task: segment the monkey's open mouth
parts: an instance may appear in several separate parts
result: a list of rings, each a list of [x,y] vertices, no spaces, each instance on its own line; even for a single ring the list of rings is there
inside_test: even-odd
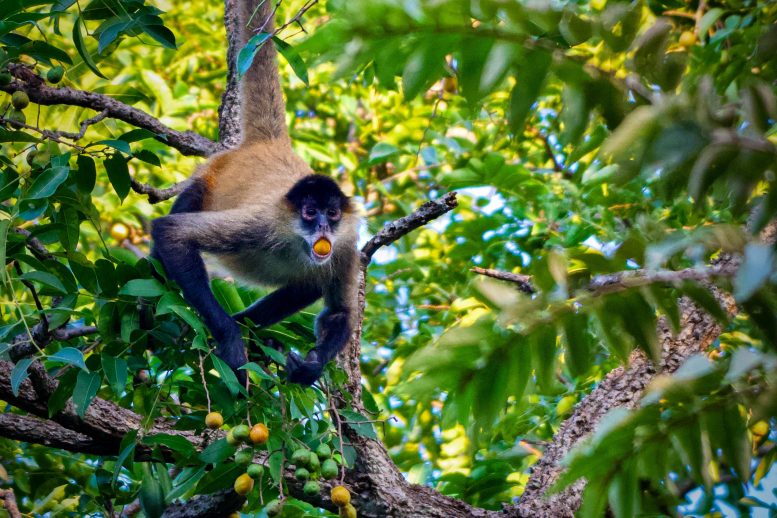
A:
[[[323,238],[319,238],[314,244],[312,248],[313,250],[313,254],[316,259],[324,259],[328,258],[331,254],[332,250],[332,246],[328,239]]]

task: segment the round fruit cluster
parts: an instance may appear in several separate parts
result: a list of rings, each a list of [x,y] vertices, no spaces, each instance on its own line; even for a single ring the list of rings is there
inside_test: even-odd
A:
[[[291,459],[291,463],[296,466],[295,477],[299,481],[304,482],[303,491],[305,495],[310,497],[317,496],[320,492],[320,485],[315,479],[319,477],[328,480],[333,479],[338,475],[339,469],[337,463],[332,457],[332,450],[327,444],[321,443],[314,452],[304,447],[299,448],[292,453]]]
[[[237,464],[246,466],[246,472],[237,477],[233,487],[236,493],[243,495],[247,494],[254,488],[254,481],[260,479],[264,473],[264,465],[253,463],[254,453],[253,447],[265,444],[269,438],[269,430],[265,424],[259,423],[250,427],[244,424],[238,425],[228,431],[226,439],[230,445],[238,447],[244,443],[250,446],[243,448],[235,453],[234,459]],[[211,429],[218,429],[224,424],[223,416],[217,412],[209,412],[205,418],[205,425]]]

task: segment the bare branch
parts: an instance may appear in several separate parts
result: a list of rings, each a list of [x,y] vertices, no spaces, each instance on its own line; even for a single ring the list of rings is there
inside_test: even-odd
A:
[[[11,93],[18,91],[25,91],[32,102],[43,105],[68,105],[88,108],[101,112],[107,112],[105,116],[120,120],[137,127],[146,129],[154,133],[157,140],[177,149],[184,155],[207,156],[218,150],[216,143],[192,131],[181,132],[168,127],[152,116],[145,112],[123,103],[107,95],[64,87],[55,88],[47,85],[24,65],[12,64],[8,68],[18,80],[0,87],[0,91]]]
[[[52,259],[53,255],[49,252],[40,240],[32,236],[31,232],[22,228],[16,228],[14,232],[26,237],[26,244],[29,250],[40,260],[45,260]]]
[[[701,282],[710,280],[716,277],[731,277],[736,273],[736,269],[733,265],[726,263],[703,268],[691,268],[680,270],[648,270],[642,269],[599,275],[592,278],[586,288],[592,295],[602,295],[657,283],[667,283],[671,284],[689,280]],[[492,269],[473,267],[471,271],[478,274],[510,282],[516,283],[520,290],[531,295],[535,290],[531,283],[531,276]]]
[[[189,184],[188,180],[180,182],[171,186],[171,187],[160,189],[144,183],[139,182],[133,178],[130,185],[135,193],[147,195],[150,203],[155,204],[174,197],[184,190]]]
[[[531,276],[502,271],[493,269],[489,269],[477,267],[473,267],[470,271],[482,275],[497,279],[515,283],[520,291],[529,294],[535,293],[535,290],[531,283]]]
[[[381,247],[389,244],[419,227],[437,218],[453,209],[457,206],[456,191],[446,194],[437,200],[427,202],[411,214],[388,224],[364,245],[361,251],[363,264],[368,264],[376,251]]]

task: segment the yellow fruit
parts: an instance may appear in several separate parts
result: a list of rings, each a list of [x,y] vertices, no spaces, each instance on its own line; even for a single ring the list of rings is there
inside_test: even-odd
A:
[[[766,435],[769,431],[769,427],[767,421],[762,420],[755,423],[751,428],[753,435],[758,436],[762,436]]]
[[[110,233],[111,237],[118,241],[122,241],[129,236],[129,228],[125,225],[121,223],[116,223],[110,228]]]
[[[238,494],[243,496],[247,494],[252,490],[254,485],[254,481],[246,472],[238,476],[234,483],[234,491]]]
[[[691,31],[684,31],[681,35],[679,39],[679,44],[684,47],[688,47],[692,46],[696,43],[697,39],[695,34]]]
[[[213,429],[218,429],[223,425],[224,421],[222,415],[218,412],[211,412],[206,415],[205,419],[205,423],[208,428]]]
[[[313,249],[315,253],[321,256],[327,256],[331,251],[331,244],[327,239],[321,238],[314,244]]]
[[[342,518],[357,518],[357,512],[355,508],[352,504],[348,504],[345,506],[340,507],[339,512],[339,516]]]
[[[350,493],[345,487],[341,486],[334,486],[331,490],[331,499],[333,503],[339,507],[347,506],[350,502]]]
[[[266,425],[262,423],[258,423],[251,428],[249,435],[250,441],[254,444],[262,444],[266,443],[269,437],[269,430]]]

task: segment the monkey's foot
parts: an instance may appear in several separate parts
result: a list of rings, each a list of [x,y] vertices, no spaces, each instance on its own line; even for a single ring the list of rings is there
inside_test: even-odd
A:
[[[304,360],[300,356],[293,352],[289,353],[286,364],[287,376],[289,381],[305,386],[310,386],[321,376],[324,366],[315,351],[311,351]]]

